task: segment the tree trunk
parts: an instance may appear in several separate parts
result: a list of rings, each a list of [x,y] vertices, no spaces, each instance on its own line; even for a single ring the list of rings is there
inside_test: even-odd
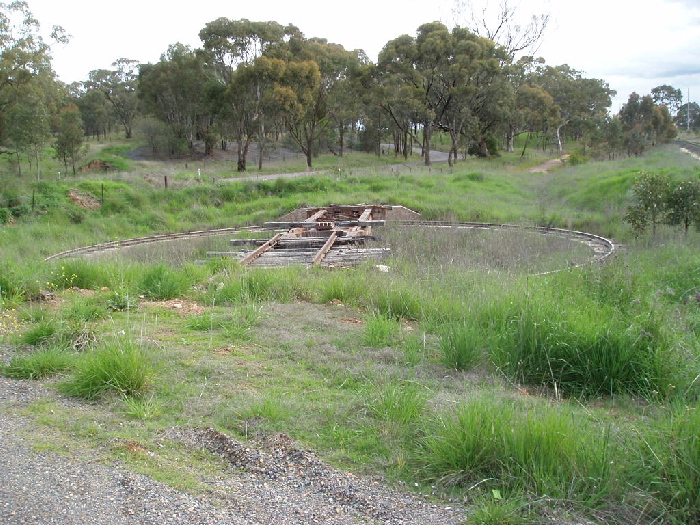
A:
[[[237,142],[238,147],[237,156],[237,171],[242,172],[246,171],[247,167],[247,155],[249,148],[250,142],[250,138],[243,140],[240,136]]]
[[[561,153],[563,149],[560,132],[561,128],[566,124],[565,123],[558,125],[556,129],[556,133],[557,149],[560,154]]]
[[[529,132],[528,131],[527,136],[521,154],[521,158],[525,156],[526,149],[528,145],[529,139],[530,141],[531,133]]]
[[[514,143],[515,133],[513,127],[509,126],[507,131],[506,134],[507,148],[507,152],[512,153],[514,152]]]
[[[423,131],[423,146],[424,162],[426,166],[431,166],[430,153],[431,128],[431,122],[426,122]]]
[[[309,146],[305,152],[307,164],[307,168],[310,169],[312,168],[312,148],[310,143]]]
[[[18,173],[18,177],[21,177],[22,175],[21,163],[21,159],[19,151],[16,152],[17,161]]]
[[[344,135],[345,129],[343,124],[341,123],[339,126],[339,156],[343,158],[344,142]]]

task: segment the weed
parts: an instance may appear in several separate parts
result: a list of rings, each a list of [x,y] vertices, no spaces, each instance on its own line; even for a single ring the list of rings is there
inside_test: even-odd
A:
[[[145,397],[133,397],[125,396],[123,399],[125,406],[125,411],[126,415],[134,419],[143,420],[150,420],[158,417],[161,411],[161,407],[155,396]]]
[[[478,497],[472,506],[467,523],[471,525],[519,525],[527,522],[525,516],[527,504],[524,498],[515,497],[509,498],[504,498],[498,489],[494,489],[491,493]]]
[[[120,289],[109,292],[107,298],[107,308],[113,311],[123,311],[134,310],[138,305],[138,299],[136,298],[125,289]]]

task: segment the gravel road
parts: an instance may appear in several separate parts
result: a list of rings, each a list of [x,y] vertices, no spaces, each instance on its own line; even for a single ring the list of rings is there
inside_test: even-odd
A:
[[[198,525],[293,525],[326,524],[333,525],[382,524],[459,525],[465,518],[464,509],[432,503],[415,494],[388,488],[377,480],[363,478],[339,471],[326,464],[309,451],[300,449],[286,436],[273,436],[260,443],[244,444],[212,429],[169,429],[163,433],[162,439],[175,441],[189,447],[208,450],[229,462],[230,468],[225,475],[210,481],[211,490],[204,496],[197,497],[174,489],[145,476],[128,471],[124,465],[104,463],[78,456],[33,450],[29,443],[33,422],[17,414],[31,402],[43,398],[74,404],[74,400],[62,399],[49,387],[35,381],[13,380],[0,376],[0,524],[120,525],[153,524]]]

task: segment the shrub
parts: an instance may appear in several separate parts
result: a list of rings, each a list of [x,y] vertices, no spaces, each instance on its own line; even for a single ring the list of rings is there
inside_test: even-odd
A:
[[[153,366],[144,348],[129,340],[115,339],[94,350],[77,363],[72,376],[59,386],[61,390],[66,395],[92,400],[99,398],[108,392],[113,392],[125,397],[139,397],[146,392],[153,374]]]
[[[118,290],[109,291],[107,298],[107,308],[113,311],[121,311],[134,310],[138,305],[138,300],[131,295],[125,290],[122,289]]]

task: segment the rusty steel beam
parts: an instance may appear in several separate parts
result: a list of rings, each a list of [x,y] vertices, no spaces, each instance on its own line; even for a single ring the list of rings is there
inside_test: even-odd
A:
[[[303,222],[315,222],[326,215],[327,211],[326,209],[321,209],[317,211],[312,215],[310,216]]]
[[[337,232],[333,231],[333,232],[325,243],[321,248],[316,254],[313,259],[311,265],[314,266],[318,265],[323,259],[331,248],[337,237]]]
[[[278,233],[268,241],[246,256],[240,261],[240,265],[248,265],[258,258],[264,253],[270,249],[276,244],[277,244],[282,237],[282,233]]]

